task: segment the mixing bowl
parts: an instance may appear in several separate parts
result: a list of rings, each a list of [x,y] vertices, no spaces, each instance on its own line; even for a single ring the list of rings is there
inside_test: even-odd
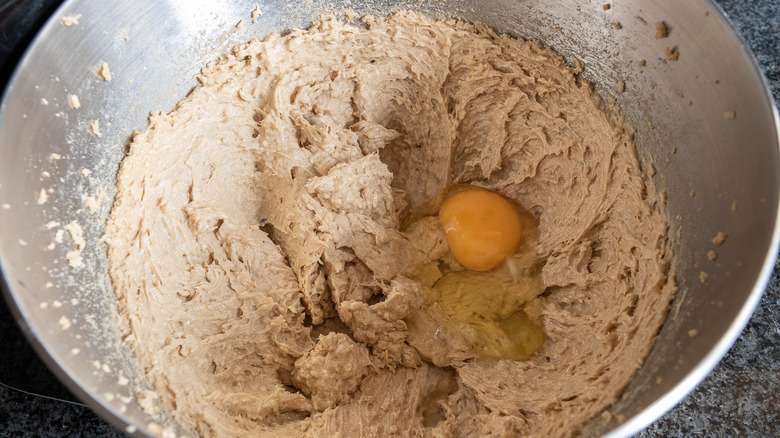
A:
[[[116,426],[132,434],[183,433],[173,421],[152,418],[138,406],[132,382],[144,380],[115,326],[113,314],[116,303],[107,273],[106,248],[99,240],[111,205],[117,168],[132,130],[143,130],[150,110],[169,111],[194,85],[200,68],[237,44],[269,33],[304,26],[322,12],[351,9],[359,13],[383,14],[396,9],[412,9],[437,17],[452,17],[481,22],[518,37],[538,39],[562,53],[569,63],[582,62],[584,74],[605,100],[615,99],[636,131],[636,141],[643,168],[666,194],[679,291],[651,353],[619,401],[585,427],[584,435],[628,436],[651,423],[691,391],[717,363],[738,336],[758,302],[770,274],[778,247],[778,116],[755,61],[717,7],[707,0],[645,2],[637,0],[615,2],[531,0],[372,1],[312,0],[302,3],[267,0],[258,4],[262,14],[252,18],[255,1],[232,0],[184,1],[142,0],[112,4],[93,0],[67,0],[38,35],[19,65],[5,93],[0,114],[0,256],[7,298],[32,343],[49,365],[74,393]],[[73,271],[68,262],[75,263],[80,231],[85,239],[80,254],[86,267]],[[656,22],[667,23],[668,37],[656,38]],[[80,14],[76,23],[66,26],[60,18]],[[109,65],[111,81],[101,69],[102,63]],[[710,250],[717,250],[717,261],[707,257]],[[623,92],[618,91],[618,80],[626,84]]]

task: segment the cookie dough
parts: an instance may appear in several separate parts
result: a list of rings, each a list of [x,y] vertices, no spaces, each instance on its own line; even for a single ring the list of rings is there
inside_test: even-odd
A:
[[[202,69],[199,86],[169,114],[153,113],[147,131],[134,135],[118,176],[117,193],[105,234],[122,332],[166,409],[185,427],[202,436],[399,436],[571,435],[618,398],[649,351],[674,293],[666,215],[654,187],[640,170],[630,129],[601,103],[587,82],[556,53],[535,41],[517,40],[480,24],[431,20],[407,11],[384,18],[366,18],[367,29],[326,16],[309,28],[248,43]],[[527,250],[542,263],[540,296],[533,298],[533,312],[547,335],[541,350],[526,361],[498,360],[458,350],[458,341],[415,330],[424,325],[407,323],[425,309],[428,283],[419,280],[419,267],[454,263],[436,215],[442,193],[450,186],[464,183],[485,187],[519,203],[538,220],[538,237]],[[425,352],[426,336],[437,343],[438,353]]]

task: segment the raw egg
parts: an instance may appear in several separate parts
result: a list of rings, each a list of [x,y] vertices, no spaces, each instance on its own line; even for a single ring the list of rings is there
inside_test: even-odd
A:
[[[469,270],[486,271],[494,268],[506,257],[516,251],[522,235],[522,227],[519,215],[510,201],[500,195],[481,188],[470,188],[454,194],[445,200],[439,211],[439,218],[445,232],[451,252],[459,263]]]

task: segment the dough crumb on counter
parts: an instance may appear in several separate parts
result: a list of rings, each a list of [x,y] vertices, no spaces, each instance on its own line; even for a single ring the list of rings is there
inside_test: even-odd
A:
[[[625,92],[626,86],[625,81],[621,80],[618,80],[617,83],[617,89],[618,93],[622,93],[621,94]]]
[[[72,94],[68,95],[68,102],[70,107],[74,109],[79,109],[81,106],[80,100],[78,96],[76,95]]]
[[[679,52],[677,48],[678,47],[667,47],[666,46],[665,51],[666,60],[671,61],[677,61],[679,58]]]
[[[706,283],[708,278],[708,273],[704,271],[701,271],[699,274],[699,279],[701,283]]]
[[[237,29],[241,29],[242,28],[244,24],[244,20],[242,19],[240,19],[236,24],[234,27]]]
[[[713,251],[715,250],[709,250],[707,254],[708,259],[712,261],[716,260],[718,256],[717,252]]]
[[[724,114],[724,118],[729,119],[736,119],[736,112],[732,110],[730,111],[726,111]]]
[[[53,161],[59,160],[63,157],[60,154],[56,153],[52,153],[49,155],[49,159]]]
[[[110,70],[109,66],[107,62],[102,62],[99,67],[96,73],[98,77],[107,82],[110,82],[112,79],[112,74]]]
[[[655,22],[656,32],[655,39],[660,39],[667,38],[669,34],[669,30],[666,24],[662,21]]]
[[[696,329],[689,329],[687,333],[689,337],[693,338],[694,337],[698,336],[698,330]]]
[[[719,245],[721,245],[726,242],[727,236],[725,233],[719,231],[716,236],[712,239],[712,243]]]
[[[611,4],[603,4],[602,6],[603,10],[610,10],[611,8]]]
[[[98,120],[95,120],[90,123],[89,128],[90,132],[94,135],[98,137],[102,136],[100,129],[100,125]]]
[[[732,212],[733,212],[737,211],[738,207],[738,201],[734,200],[736,201],[733,201],[730,208]]]
[[[48,100],[45,98],[41,98],[41,104],[45,106],[48,106],[49,104]]]
[[[82,14],[73,14],[71,15],[66,15],[61,17],[60,20],[62,25],[66,27],[68,27],[79,24],[79,20],[82,16]]]
[[[262,16],[262,13],[260,9],[259,5],[255,5],[254,8],[251,13],[251,17],[252,19],[256,19],[260,16]]]
[[[641,67],[645,67],[647,62],[645,59],[643,59],[639,61],[638,64]]]

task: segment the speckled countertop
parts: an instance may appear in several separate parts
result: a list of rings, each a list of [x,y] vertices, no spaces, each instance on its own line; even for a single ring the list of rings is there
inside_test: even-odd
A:
[[[776,265],[772,278],[757,310],[742,334],[727,355],[708,377],[679,405],[637,436],[642,437],[736,436],[747,437],[780,437],[780,265]],[[0,383],[0,436],[91,437],[121,437],[121,433],[96,415],[67,391],[39,360],[16,326],[4,302],[0,299]],[[780,102],[780,0],[717,0],[719,4],[745,39],[755,55],[768,81],[776,102]],[[34,4],[36,13],[44,15],[58,2],[51,0],[25,0]],[[11,19],[21,22],[18,17],[9,18],[8,5],[14,0],[0,1],[0,24]],[[6,44],[6,35],[0,31],[0,45]],[[6,384],[23,390],[11,389]]]

